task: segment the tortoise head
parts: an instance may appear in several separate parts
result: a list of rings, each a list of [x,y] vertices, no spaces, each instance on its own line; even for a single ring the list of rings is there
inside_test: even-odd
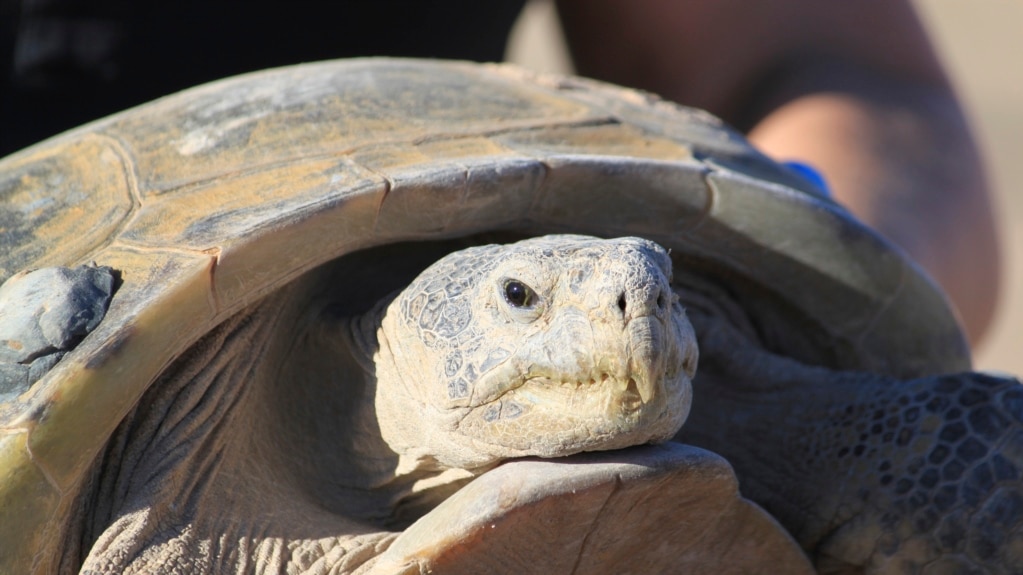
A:
[[[514,244],[476,247],[450,254],[427,269],[386,308],[377,335],[379,347],[376,357],[377,409],[384,439],[400,454],[433,460],[446,467],[477,468],[509,457],[530,456],[552,457],[667,440],[679,429],[688,413],[697,352],[693,331],[669,283],[672,262],[663,247],[638,237],[611,240],[565,235],[530,239]]]

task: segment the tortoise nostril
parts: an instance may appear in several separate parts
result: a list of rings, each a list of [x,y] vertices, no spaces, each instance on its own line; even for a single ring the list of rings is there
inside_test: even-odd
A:
[[[617,303],[619,310],[624,313],[626,310],[627,305],[626,304],[626,298],[623,292],[619,297]]]

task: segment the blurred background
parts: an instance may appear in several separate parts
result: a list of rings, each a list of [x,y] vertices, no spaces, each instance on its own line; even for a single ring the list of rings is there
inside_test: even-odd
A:
[[[1016,0],[915,0],[915,4],[932,37],[965,105],[986,160],[992,185],[996,193],[996,207],[1003,247],[1003,274],[1001,294],[995,321],[985,340],[974,351],[975,368],[1007,372],[1023,377],[1023,36],[1019,33],[1023,17],[1023,2]],[[553,6],[549,0],[530,0],[511,35],[507,53],[507,60],[541,71],[570,73],[572,69]]]

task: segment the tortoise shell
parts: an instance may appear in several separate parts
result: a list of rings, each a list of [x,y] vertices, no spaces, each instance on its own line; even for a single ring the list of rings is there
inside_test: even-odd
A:
[[[120,285],[101,324],[40,380],[30,385],[0,390],[0,536],[9,565],[26,572],[60,540],[62,522],[105,441],[162,370],[205,333],[231,315],[320,264],[360,250],[401,242],[427,242],[498,231],[527,236],[551,232],[643,236],[670,248],[677,268],[701,270],[731,288],[766,328],[800,335],[787,352],[824,365],[909,377],[969,368],[969,355],[956,320],[943,295],[914,264],[805,179],[767,159],[716,118],[641,93],[574,78],[538,75],[508,66],[410,60],[364,59],[302,65],[246,75],[194,88],[73,130],[0,160],[0,280],[26,269],[94,263],[118,270]]]

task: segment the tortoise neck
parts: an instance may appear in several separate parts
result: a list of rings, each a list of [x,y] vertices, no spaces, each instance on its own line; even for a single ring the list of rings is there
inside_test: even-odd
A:
[[[885,410],[895,399],[883,378],[869,374],[820,370],[819,378],[795,378],[761,392],[735,385],[731,375],[708,368],[694,380],[694,401],[690,418],[678,436],[679,440],[720,453],[736,468],[742,493],[764,507],[784,524],[805,548],[812,549],[838,525],[861,513],[867,504],[850,491],[848,477],[866,472],[860,468],[869,460],[874,438],[870,434],[870,418],[877,409]]]
[[[381,415],[382,403],[389,404],[395,400],[394,395],[402,392],[393,385],[385,385],[382,390],[380,378],[390,372],[385,364],[393,363],[394,358],[388,342],[380,327],[393,295],[382,300],[364,314],[345,320],[340,338],[345,340],[340,347],[350,351],[353,362],[359,366],[364,377],[362,400],[359,406],[359,417],[369,423],[357,427],[374,429],[371,436],[350,443],[353,458],[360,460],[380,458],[382,454],[389,454],[389,463],[376,474],[363,474],[360,478],[364,483],[360,486],[385,498],[391,513],[386,526],[393,529],[404,528],[437,505],[471,480],[477,474],[466,470],[441,466],[433,457],[386,442],[384,438],[389,435],[386,431],[394,427],[418,419],[415,414],[393,410]]]
[[[675,440],[709,449],[727,458],[738,474],[741,492],[771,512],[806,549],[813,549],[832,532],[855,516],[862,519],[871,502],[849,480],[874,471],[861,469],[868,464],[883,438],[870,435],[873,413],[897,404],[898,389],[890,378],[862,372],[840,371],[814,366],[766,351],[761,343],[733,324],[734,320],[721,314],[706,314],[707,305],[690,313],[700,344],[702,358],[693,383],[694,397],[690,416]]]

